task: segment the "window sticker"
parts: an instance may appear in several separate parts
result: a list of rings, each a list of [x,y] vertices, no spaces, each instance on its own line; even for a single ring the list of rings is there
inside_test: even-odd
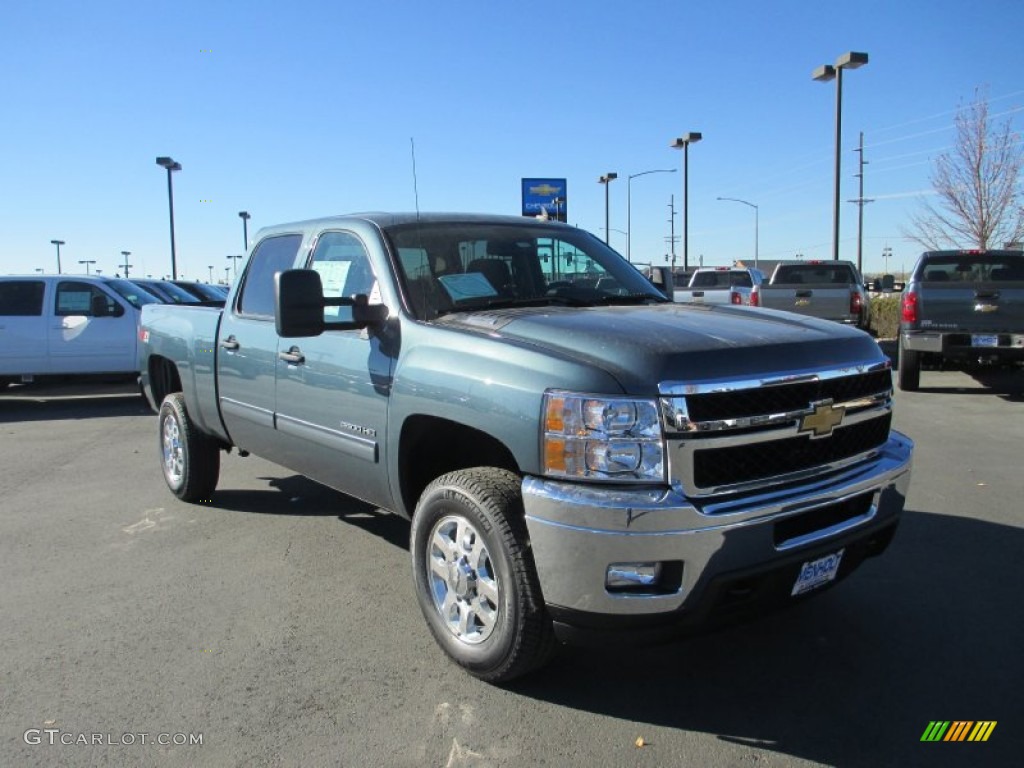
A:
[[[442,285],[453,301],[457,301],[475,298],[496,296],[499,294],[483,274],[474,272],[441,276],[437,279]]]
[[[58,312],[63,313],[77,313],[88,314],[90,310],[91,291],[73,291],[65,290],[58,293]]]

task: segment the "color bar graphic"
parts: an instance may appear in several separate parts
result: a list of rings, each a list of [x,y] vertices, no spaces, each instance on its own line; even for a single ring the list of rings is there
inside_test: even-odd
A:
[[[926,742],[944,741],[951,742],[974,741],[979,742],[988,740],[997,724],[997,721],[930,721],[919,741]]]

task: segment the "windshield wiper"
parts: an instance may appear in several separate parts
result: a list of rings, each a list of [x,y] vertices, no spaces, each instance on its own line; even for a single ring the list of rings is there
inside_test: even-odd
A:
[[[582,306],[590,302],[578,300],[563,296],[540,296],[525,298],[490,298],[479,300],[467,300],[455,305],[437,310],[439,315],[462,312],[470,312],[491,309],[544,306],[552,304]]]
[[[642,293],[636,294],[614,295],[608,295],[589,300],[587,303],[591,305],[614,305],[618,304],[629,305],[643,304],[651,302],[658,303],[666,303],[671,301],[664,296]]]

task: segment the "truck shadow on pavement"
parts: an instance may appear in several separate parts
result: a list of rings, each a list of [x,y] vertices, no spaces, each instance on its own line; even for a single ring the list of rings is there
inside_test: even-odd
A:
[[[935,394],[982,395],[997,396],[1009,402],[1024,402],[1024,368],[971,366],[940,369],[925,366],[922,370],[921,385],[917,392]],[[879,340],[879,346],[892,362],[894,370],[899,370],[898,343],[894,340]],[[969,377],[975,383],[970,383],[963,377]],[[949,376],[942,376],[948,372]]]
[[[1024,677],[1024,611],[1016,562],[1024,545],[1024,529],[955,517],[907,511],[890,549],[880,558],[869,560],[849,579],[819,597],[757,621],[666,646],[638,649],[627,643],[600,650],[578,649],[562,653],[544,672],[510,686],[517,694],[636,723],[637,732],[656,753],[659,728],[710,733],[725,741],[830,765],[1017,765],[1023,744],[1024,708],[1018,685]],[[999,724],[986,744],[932,744],[919,741],[929,722],[933,720],[996,720]],[[665,754],[658,764],[678,759]]]
[[[388,512],[299,475],[283,477],[260,477],[270,488],[265,490],[244,490],[228,489],[216,491],[211,506],[219,509],[257,514],[268,514],[295,517],[336,517],[341,521],[361,529],[403,550],[408,550],[410,523],[400,516]]]

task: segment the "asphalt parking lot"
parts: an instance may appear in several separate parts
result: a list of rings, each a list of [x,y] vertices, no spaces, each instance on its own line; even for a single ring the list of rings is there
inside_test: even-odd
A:
[[[565,650],[544,672],[503,689],[480,683],[450,666],[431,638],[411,592],[407,523],[253,457],[226,457],[218,491],[210,506],[181,504],[166,490],[158,467],[155,419],[129,385],[13,387],[0,395],[0,759],[2,765],[717,766],[1019,765],[1024,745],[1024,603],[1016,560],[1024,551],[1024,372],[923,372],[920,393],[897,393],[896,427],[917,441],[914,476],[902,525],[890,550],[820,598],[752,624],[654,649]],[[985,743],[921,743],[921,735],[932,720],[998,721]]]

